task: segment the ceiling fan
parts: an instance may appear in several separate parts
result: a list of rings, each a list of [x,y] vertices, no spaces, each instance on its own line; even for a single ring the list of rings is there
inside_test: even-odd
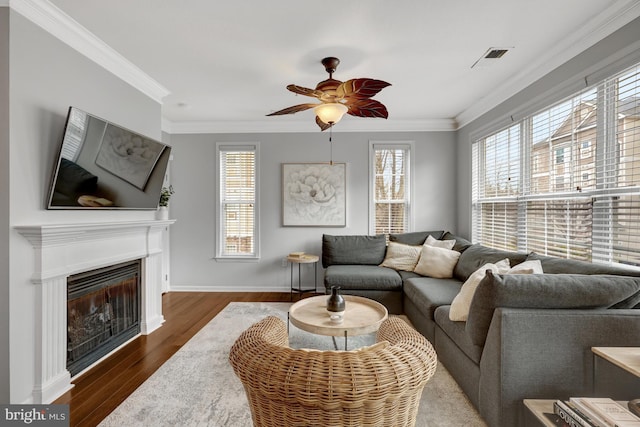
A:
[[[391,84],[384,81],[367,78],[361,78],[351,79],[344,82],[333,79],[333,74],[340,62],[338,58],[328,57],[321,61],[329,75],[329,79],[319,82],[314,90],[292,84],[287,86],[288,90],[294,93],[317,98],[321,103],[306,103],[293,106],[268,114],[268,116],[291,114],[313,108],[316,114],[316,122],[322,131],[331,127],[340,120],[345,113],[360,117],[371,117],[388,118],[388,111],[383,104],[370,98]]]

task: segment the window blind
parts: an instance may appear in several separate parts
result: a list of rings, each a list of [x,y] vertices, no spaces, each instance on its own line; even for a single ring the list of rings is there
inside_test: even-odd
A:
[[[224,146],[219,149],[220,175],[219,179],[220,185],[219,191],[220,207],[220,233],[221,243],[219,256],[254,256],[256,252],[256,165],[255,146]]]
[[[409,231],[409,161],[410,145],[402,144],[391,144],[387,145],[375,144],[373,148],[373,206],[374,234],[381,234],[400,233]]]
[[[506,250],[515,250],[517,246],[517,224],[518,200],[521,162],[520,149],[520,125],[518,124],[486,137],[474,145],[472,152],[473,157],[474,181],[472,187],[474,220],[473,235],[474,240],[489,246]]]
[[[522,120],[518,124],[474,141],[472,149],[472,237],[474,241],[498,248],[532,251],[547,255],[598,262],[640,266],[640,64]],[[514,161],[510,160],[517,155],[521,163]]]
[[[80,153],[80,147],[81,148],[85,138],[87,124],[87,114],[80,110],[74,108],[70,110],[70,115],[65,133],[64,143],[62,147],[62,157],[75,162]]]

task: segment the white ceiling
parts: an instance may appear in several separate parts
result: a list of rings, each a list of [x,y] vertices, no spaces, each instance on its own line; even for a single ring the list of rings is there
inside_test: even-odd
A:
[[[248,1],[193,0],[175,1],[141,0],[49,0],[53,5],[68,15],[168,90],[162,108],[164,127],[170,131],[318,131],[311,110],[288,116],[264,117],[268,113],[314,99],[294,95],[285,88],[290,82],[310,88],[328,77],[319,61],[326,56],[336,56],[342,61],[333,77],[342,80],[364,76],[392,83],[375,97],[389,109],[389,120],[346,116],[335,130],[413,130],[454,129],[470,121],[551,70],[640,15],[640,0],[437,0],[363,0],[314,2],[294,0]],[[504,57],[487,68],[470,68],[491,47],[513,47]]]

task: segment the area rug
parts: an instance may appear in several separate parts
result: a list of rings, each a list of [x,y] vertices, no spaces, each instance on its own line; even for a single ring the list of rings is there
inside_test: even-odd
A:
[[[269,315],[277,316],[286,321],[289,303],[231,303],[213,319],[150,377],[99,425],[105,427],[138,426],[172,426],[250,427],[252,423],[250,411],[241,382],[235,375],[228,361],[229,349],[240,333],[259,320]],[[461,426],[482,427],[486,425],[442,364],[438,364],[435,375],[427,384],[423,392],[416,424],[420,427],[456,427]],[[290,325],[290,346],[297,348],[333,349],[334,343],[331,337],[319,336],[302,331]],[[372,344],[376,337],[372,334],[348,339],[349,348]],[[343,340],[336,340],[337,346],[344,346]]]

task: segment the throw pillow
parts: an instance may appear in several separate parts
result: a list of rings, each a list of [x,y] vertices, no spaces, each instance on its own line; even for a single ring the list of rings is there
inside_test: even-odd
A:
[[[530,260],[521,263],[513,267],[506,272],[506,274],[544,274],[540,260]]]
[[[487,263],[472,273],[462,286],[459,292],[454,299],[450,307],[449,316],[450,320],[455,321],[466,321],[468,317],[470,305],[478,285],[486,275],[486,271],[489,270],[497,274],[505,274],[510,268],[509,258],[506,258],[496,263]]]
[[[389,242],[384,261],[379,265],[382,267],[388,267],[396,270],[413,271],[420,256],[421,246],[414,246],[393,242]]]
[[[455,240],[438,240],[433,237],[434,236],[429,235],[426,240],[424,244],[429,246],[445,248],[446,249],[452,250],[456,242]]]
[[[421,250],[420,257],[416,266],[415,267],[414,272],[424,276],[427,276],[435,278],[449,278],[453,277],[453,270],[460,256],[459,252],[447,249],[427,245],[423,245]]]

